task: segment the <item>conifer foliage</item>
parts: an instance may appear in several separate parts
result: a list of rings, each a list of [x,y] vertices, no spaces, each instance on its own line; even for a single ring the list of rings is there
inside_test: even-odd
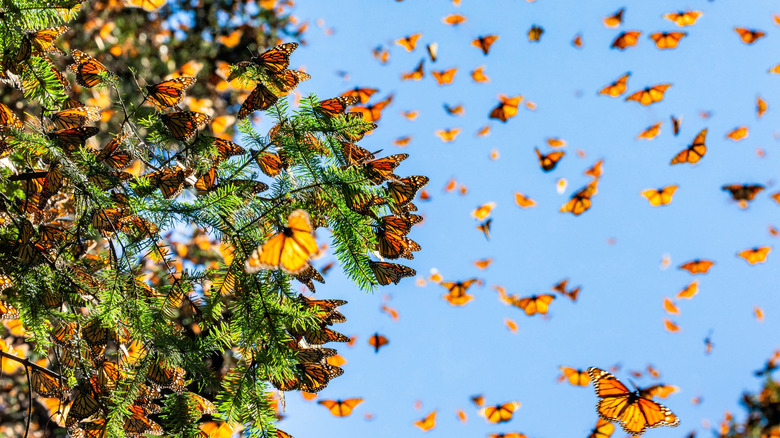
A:
[[[406,236],[420,219],[411,201],[428,180],[425,176],[400,177],[394,173],[407,154],[378,157],[356,143],[377,126],[348,111],[355,99],[304,97],[294,110],[287,95],[310,75],[288,68],[298,43],[281,43],[232,66],[229,80],[250,90],[237,111],[242,144],[210,135],[212,116],[186,107],[184,98],[198,81],[198,76],[148,77],[135,73],[136,88],[131,94],[121,79],[129,73],[103,63],[104,55],[75,46],[63,51],[60,39],[81,8],[79,2],[58,0],[44,8],[22,1],[5,3],[0,34],[3,92],[21,91],[19,99],[0,107],[0,305],[1,318],[0,365],[11,384],[9,394],[22,408],[4,415],[0,428],[16,420],[23,433],[58,426],[61,434],[83,437],[160,435],[190,437],[217,436],[219,428],[246,429],[263,436],[289,436],[275,429],[273,390],[318,392],[344,371],[325,360],[337,351],[323,345],[349,340],[331,327],[347,319],[340,308],[347,301],[314,299],[295,292],[301,282],[313,293],[323,278],[309,263],[328,243],[347,275],[363,291],[416,275],[412,268],[383,259],[411,258],[420,246]],[[106,109],[81,103],[94,90],[103,90],[114,104],[107,118]],[[251,122],[259,114],[276,121],[269,133],[258,132]]]

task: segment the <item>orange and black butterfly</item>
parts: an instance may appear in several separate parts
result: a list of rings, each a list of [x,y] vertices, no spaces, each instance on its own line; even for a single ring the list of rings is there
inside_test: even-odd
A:
[[[397,284],[405,277],[412,277],[416,275],[416,271],[413,269],[403,265],[386,262],[379,262],[369,261],[369,266],[380,285],[387,285],[391,283]]]
[[[679,134],[680,130],[681,117],[675,117],[673,114],[670,118],[672,123],[673,133],[676,137]]]
[[[419,251],[421,249],[420,245],[415,242],[404,235],[396,233],[383,227],[377,227],[375,231],[377,242],[376,249],[382,257],[389,259],[396,259],[400,257],[410,260],[414,258],[413,252]]]
[[[406,235],[410,232],[413,225],[419,223],[423,220],[422,216],[411,214],[407,214],[402,216],[398,215],[389,215],[383,216],[377,219],[377,226],[383,228],[392,233],[399,235]]]
[[[100,132],[99,129],[95,127],[78,127],[76,128],[66,129],[50,132],[46,134],[47,138],[54,141],[60,146],[68,152],[73,152],[86,144],[86,140]]]
[[[237,118],[242,119],[253,113],[255,111],[262,111],[268,109],[278,101],[278,97],[267,87],[261,83],[258,83],[256,87],[247,97],[240,108]]]
[[[647,87],[632,94],[625,98],[626,101],[636,101],[646,106],[660,101],[663,99],[665,91],[672,85],[670,84],[658,84],[658,85]]]
[[[354,165],[366,162],[375,158],[374,154],[363,148],[354,143],[343,141],[341,143],[342,147],[341,150],[346,162],[351,165]]]
[[[417,66],[412,72],[402,73],[401,80],[421,80],[424,76],[424,58]]]
[[[705,154],[707,150],[705,143],[706,133],[707,135],[707,129],[705,128],[698,133],[691,144],[685,149],[677,154],[670,162],[671,165],[682,163],[689,163],[693,164],[698,162]]]
[[[530,42],[539,42],[541,37],[544,32],[543,28],[537,25],[534,25],[529,29],[528,34],[528,38]]]
[[[100,76],[101,73],[110,74],[104,65],[91,56],[77,49],[73,49],[70,54],[76,62],[67,66],[76,77],[76,82],[83,87],[91,88],[99,84],[104,81]]]
[[[477,412],[482,416],[490,423],[502,423],[510,421],[512,419],[514,411],[520,407],[520,403],[516,401],[512,401],[507,403],[484,407]]]
[[[486,56],[489,52],[490,48],[495,41],[499,38],[497,35],[487,35],[485,36],[481,36],[475,39],[470,43],[481,50]]]
[[[757,194],[765,189],[764,185],[756,184],[731,184],[722,186],[722,190],[730,192],[731,195],[734,200],[739,202],[742,208],[747,208],[748,202],[753,200]]]
[[[686,32],[658,32],[650,35],[650,37],[655,43],[658,49],[673,49],[677,47],[680,40],[688,35]]]
[[[198,178],[194,186],[199,196],[206,194],[212,190],[217,186],[217,166],[211,168]]]
[[[180,103],[186,90],[196,83],[196,78],[192,77],[180,77],[173,79],[164,81],[154,85],[147,86],[146,90],[148,94],[146,98],[160,110],[170,108]]]
[[[179,168],[174,167],[170,168],[167,168],[145,175],[150,181],[150,185],[161,190],[164,198],[169,199],[174,198],[180,194],[184,186],[185,176],[184,171]]]
[[[767,246],[763,247],[756,247],[748,249],[742,251],[737,254],[738,256],[743,258],[750,264],[754,264],[761,263],[765,262],[767,256],[771,249],[770,247]]]
[[[666,407],[649,399],[642,397],[638,391],[631,391],[610,373],[595,367],[590,367],[588,371],[598,397],[597,412],[602,419],[615,423],[619,423],[625,432],[632,436],[637,436],[643,434],[647,428],[665,426],[676,427],[679,423],[679,418]]]
[[[410,155],[406,154],[395,154],[389,156],[375,159],[367,162],[362,165],[363,170],[370,181],[374,184],[380,184],[387,180],[398,180],[398,178],[392,173],[398,165]]]
[[[324,406],[329,409],[331,414],[337,417],[345,417],[350,415],[355,407],[362,402],[363,402],[363,398],[349,398],[351,399],[339,400],[321,400],[316,403]]]
[[[548,154],[544,155],[540,152],[538,148],[534,148],[539,161],[541,167],[544,172],[549,172],[553,170],[557,166],[558,162],[562,159],[565,154],[565,151],[554,151]]]
[[[251,58],[251,62],[256,64],[268,72],[272,75],[277,75],[281,73],[289,67],[290,60],[290,56],[294,50],[298,47],[298,43],[293,42],[278,45],[271,48],[259,55]]]
[[[570,212],[577,216],[588,210],[591,206],[591,196],[597,192],[597,180],[594,180],[585,187],[581,189],[572,196],[569,201],[560,208],[559,212]]]
[[[64,56],[66,53],[54,45],[54,41],[61,35],[67,31],[70,27],[62,26],[52,28],[44,29],[37,31],[33,31],[25,32],[23,39],[27,40],[30,45],[37,50],[53,54]]]
[[[283,94],[283,95],[288,93],[297,87],[299,83],[311,79],[311,76],[305,72],[297,70],[284,70],[282,73],[271,78],[273,85],[277,87]]]
[[[708,272],[710,268],[715,264],[709,260],[696,259],[685,263],[679,266],[678,269],[688,270],[687,271],[692,274],[703,274]]]
[[[648,200],[652,206],[660,206],[669,204],[672,200],[672,197],[678,187],[677,185],[672,185],[657,189],[648,189],[641,192],[641,195],[648,199]]]
[[[23,122],[19,119],[16,115],[7,105],[0,103],[0,127],[10,127],[18,129],[22,129],[24,126]]]
[[[375,349],[375,353],[378,353],[379,349],[383,346],[389,344],[389,340],[384,336],[376,333],[370,337],[368,341],[369,345],[370,345]]]
[[[389,182],[386,190],[387,194],[393,199],[396,206],[404,206],[413,200],[420,189],[427,185],[429,178],[425,176],[411,176],[395,180]]]
[[[400,45],[406,49],[408,53],[415,49],[417,41],[422,34],[420,33],[410,35],[406,36],[397,40],[396,39],[396,44]]]
[[[632,73],[628,72],[617,79],[617,80],[601,89],[598,94],[603,94],[608,95],[612,97],[616,97],[621,95],[626,91],[627,81],[631,74]]]
[[[581,289],[580,287],[576,287],[569,291],[566,290],[566,286],[569,280],[564,279],[552,287],[553,291],[555,291],[569,298],[574,302],[576,302],[579,293]]]
[[[20,314],[18,310],[12,305],[4,300],[0,300],[0,319],[15,319],[19,318]]]
[[[423,419],[415,421],[414,425],[424,431],[428,431],[432,429],[436,426],[436,417],[437,411],[434,410],[425,417]]]
[[[523,96],[508,97],[503,95],[499,95],[500,102],[496,107],[492,109],[488,117],[492,119],[497,119],[505,123],[508,119],[517,115],[518,108],[523,99]]]
[[[58,130],[77,128],[82,126],[89,122],[100,120],[101,116],[99,107],[93,106],[81,106],[83,107],[71,108],[51,114],[49,117]]]
[[[456,67],[447,70],[435,71],[431,72],[438,85],[446,85],[451,84],[458,69]]]
[[[255,250],[245,262],[245,269],[247,273],[254,273],[264,269],[269,269],[273,270],[280,269],[287,273],[294,274],[302,272],[308,264],[310,257],[319,254],[319,248],[314,238],[310,217],[306,211],[298,209],[288,215],[288,222],[281,232],[273,236]]]
[[[577,369],[569,367],[561,366],[560,367],[562,374],[559,379],[561,381],[568,380],[571,385],[578,386],[588,386],[590,383],[589,373],[585,370]]]
[[[629,47],[636,45],[641,34],[641,32],[637,31],[626,31],[618,35],[611,45],[611,48],[616,48],[620,50],[624,50]]]
[[[198,130],[211,121],[211,117],[205,114],[191,111],[180,111],[172,113],[160,115],[161,120],[170,132],[172,137],[181,141],[188,141],[197,135]]]
[[[663,18],[664,18],[673,22],[679,26],[682,27],[693,25],[702,14],[702,11],[681,11],[663,14]]]
[[[615,429],[615,425],[610,422],[601,418],[599,418],[595,426],[591,431],[587,438],[610,438],[613,433]]]
[[[611,28],[618,27],[623,21],[623,16],[625,12],[625,8],[621,8],[613,14],[604,18],[603,21],[604,25]]]
[[[392,94],[383,100],[369,105],[358,105],[351,108],[351,112],[352,111],[359,113],[363,115],[363,119],[368,122],[373,122],[378,121],[381,117],[382,110],[389,104],[393,101],[393,96]]]
[[[734,29],[739,35],[742,40],[745,44],[752,44],[762,37],[766,36],[767,33],[753,29],[742,28],[740,27],[735,27]]]
[[[355,87],[355,88],[347,91],[341,94],[341,96],[346,97],[358,97],[359,101],[358,103],[367,103],[370,99],[372,95],[379,91],[378,89],[372,88],[359,87]]]
[[[263,173],[271,177],[274,177],[279,174],[282,170],[287,168],[287,164],[283,162],[279,154],[265,151],[266,152],[253,152],[253,156],[258,165]]]
[[[215,162],[220,162],[233,156],[246,154],[246,150],[239,145],[231,141],[216,137],[207,136],[203,136],[202,139],[212,144],[216,151],[216,156],[214,159]]]
[[[476,278],[472,278],[464,281],[452,282],[440,282],[441,285],[447,289],[450,294],[457,295],[465,295],[468,289],[474,284],[482,284],[482,281]]]
[[[531,316],[538,313],[541,314],[545,314],[548,312],[549,304],[555,299],[555,295],[545,294],[533,295],[528,297],[518,298],[514,299],[512,304],[517,307],[523,310],[527,315]]]
[[[679,387],[673,386],[674,385],[657,384],[649,387],[643,388],[637,388],[640,395],[641,396],[648,399],[651,399],[655,397],[663,398],[667,398],[671,394],[679,391]]]
[[[321,101],[315,108],[316,111],[321,112],[331,117],[334,117],[345,112],[348,107],[355,104],[359,101],[358,97],[353,96],[351,97],[345,97],[340,97],[332,98]]]

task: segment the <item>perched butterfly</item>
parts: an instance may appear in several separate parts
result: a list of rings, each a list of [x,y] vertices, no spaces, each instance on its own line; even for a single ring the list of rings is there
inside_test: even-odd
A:
[[[428,431],[432,429],[436,426],[436,415],[437,411],[434,410],[425,417],[423,419],[415,421],[414,425],[424,431]]]
[[[402,73],[401,78],[403,80],[421,80],[424,76],[424,60],[421,60],[417,67],[412,72]]]
[[[660,132],[660,127],[662,124],[662,122],[659,122],[647,128],[638,135],[636,139],[643,139],[650,140],[656,137]]]
[[[686,32],[658,32],[650,35],[650,37],[655,43],[658,49],[673,49],[677,47],[680,40],[688,35]]]
[[[358,97],[360,103],[367,103],[370,99],[372,95],[379,91],[378,89],[372,88],[368,88],[355,87],[355,88],[347,91],[341,94],[341,96],[346,97]]]
[[[632,94],[625,98],[626,101],[636,101],[646,106],[660,101],[663,99],[665,91],[672,85],[670,84],[658,84],[658,85],[647,87]]]
[[[671,185],[662,188],[656,189],[648,189],[641,192],[642,196],[646,197],[652,206],[660,206],[669,204],[672,200],[672,197],[678,187],[677,185]]]
[[[444,85],[451,84],[458,69],[456,68],[451,68],[451,69],[439,71],[433,71],[431,72],[438,85]]]
[[[212,144],[216,151],[216,156],[212,155],[217,163],[227,159],[233,156],[246,154],[246,151],[242,147],[235,143],[221,138],[206,136],[200,138],[208,144]]]
[[[607,27],[613,28],[618,27],[622,23],[625,10],[625,8],[621,8],[613,14],[604,18],[602,23]]]
[[[594,180],[585,187],[581,189],[572,196],[569,201],[560,208],[560,212],[570,212],[573,214],[578,216],[588,210],[591,206],[591,196],[596,193],[598,180]]]
[[[25,32],[23,39],[28,41],[34,49],[53,54],[64,56],[66,53],[54,45],[55,40],[70,28],[65,26],[61,26],[35,31],[31,31]]]
[[[598,397],[597,412],[602,419],[615,423],[619,423],[625,432],[633,436],[641,435],[648,427],[652,428],[662,426],[676,427],[679,423],[679,418],[664,406],[641,396],[639,391],[631,391],[610,373],[595,367],[590,367],[588,371]]]
[[[625,31],[618,35],[611,45],[611,48],[616,48],[620,50],[624,50],[629,47],[636,45],[641,34],[641,32],[637,31]]]
[[[500,121],[505,122],[510,118],[516,116],[518,111],[518,107],[523,100],[523,96],[508,97],[503,95],[499,95],[500,103],[492,109],[488,118],[502,120]]]
[[[146,90],[148,94],[147,99],[156,106],[158,110],[161,110],[172,107],[180,103],[186,90],[192,86],[197,80],[193,77],[180,77],[173,79],[164,81],[154,85],[147,86]]]
[[[558,162],[562,159],[565,154],[565,151],[554,151],[548,154],[544,155],[540,152],[538,148],[534,148],[539,161],[541,167],[544,172],[549,172],[553,170],[557,166]]]
[[[369,266],[371,269],[380,285],[387,285],[391,283],[398,284],[403,277],[412,277],[416,275],[416,271],[413,269],[403,265],[386,262],[379,262],[369,261]]]
[[[545,30],[541,27],[536,25],[534,25],[529,29],[528,34],[528,38],[530,42],[539,42],[541,37]]]
[[[76,77],[76,82],[83,87],[91,88],[103,82],[100,76],[101,73],[110,74],[104,65],[89,55],[77,49],[73,49],[70,54],[76,62],[67,66]]]
[[[400,163],[410,156],[407,154],[395,154],[385,157],[379,158],[366,162],[362,166],[362,170],[370,181],[374,184],[380,184],[387,180],[397,180],[397,177],[392,173]]]
[[[742,28],[740,27],[735,27],[734,30],[738,33],[742,40],[746,44],[752,44],[762,37],[766,36],[767,33],[753,29]]]
[[[255,273],[262,269],[281,269],[285,272],[292,274],[301,273],[306,267],[310,257],[319,254],[319,248],[314,238],[309,214],[305,211],[300,209],[292,212],[288,217],[288,225],[279,233],[273,236],[251,254],[245,263],[245,269],[247,273]]]
[[[212,120],[211,117],[205,114],[191,111],[181,111],[168,114],[161,114],[160,118],[163,124],[167,127],[170,132],[172,137],[181,141],[188,141],[197,135],[198,130],[203,127]]]
[[[415,49],[417,41],[422,34],[420,33],[415,34],[409,35],[402,38],[396,40],[396,45],[397,44],[405,48],[409,53]]]
[[[475,39],[470,43],[481,50],[486,56],[489,52],[490,48],[494,42],[498,39],[498,35],[488,35],[484,36],[481,36]]]
[[[414,198],[419,190],[429,182],[429,178],[424,176],[411,176],[388,182],[386,193],[393,199],[396,206],[402,207],[409,204]]]
[[[590,383],[590,379],[587,371],[564,366],[560,366],[562,374],[559,380],[568,380],[571,385],[578,386],[588,386]]]
[[[12,305],[4,300],[0,300],[0,319],[14,319],[19,318],[20,314],[18,310]]]
[[[83,107],[71,108],[51,114],[48,118],[53,122],[57,129],[61,130],[77,128],[82,126],[89,122],[97,121],[101,119],[100,108],[95,106],[81,106]]]
[[[515,298],[512,304],[517,307],[525,311],[525,312],[529,317],[538,313],[545,314],[548,312],[549,304],[555,299],[555,295],[545,294],[535,295],[522,298]]]
[[[244,118],[256,111],[262,111],[267,109],[274,105],[278,100],[278,98],[271,90],[261,83],[258,83],[256,87],[250,93],[240,107],[237,117],[239,120]]]
[[[595,426],[591,431],[587,438],[610,438],[615,428],[614,424],[606,420],[599,418]]]
[[[19,119],[16,115],[7,105],[0,103],[0,127],[10,127],[18,129],[22,129],[24,126],[23,122]]]
[[[698,162],[705,154],[707,149],[705,143],[705,139],[707,132],[706,128],[699,132],[691,144],[685,149],[677,154],[670,162],[671,165],[682,163],[689,163],[693,164]]]
[[[271,177],[274,177],[279,174],[282,170],[287,168],[286,162],[285,164],[279,155],[275,153],[266,151],[261,153],[255,151],[253,153],[253,157],[263,173]]]
[[[702,14],[702,11],[681,11],[663,14],[663,18],[664,18],[673,22],[679,26],[682,27],[693,25]]]
[[[376,333],[370,337],[368,341],[369,345],[373,347],[377,353],[382,346],[389,344],[388,339],[384,336]]]
[[[359,101],[358,97],[353,96],[351,97],[340,97],[332,98],[321,101],[315,109],[316,110],[333,118],[339,114],[343,114],[349,106],[353,105]]]
[[[396,259],[402,257],[410,260],[414,258],[412,252],[421,250],[420,245],[405,236],[386,229],[381,227],[377,227],[376,232],[377,242],[376,249],[382,257],[390,259]]]
[[[86,140],[100,132],[99,129],[95,127],[76,127],[78,128],[65,129],[46,133],[46,137],[51,140],[56,141],[58,145],[68,152],[73,152],[86,144]]]
[[[518,409],[521,404],[516,401],[506,403],[483,407],[478,412],[478,414],[484,417],[489,423],[502,423],[510,421],[512,419],[514,411]]]
[[[742,208],[747,208],[748,202],[753,200],[757,194],[765,189],[764,185],[756,184],[729,184],[721,187],[722,191],[729,191],[733,199],[739,203]]]
[[[329,409],[332,415],[338,417],[345,417],[350,415],[355,407],[359,404],[363,402],[363,398],[349,398],[351,399],[339,400],[321,400],[316,403],[324,406]]]
[[[293,42],[278,45],[271,48],[259,55],[251,58],[251,61],[267,71],[272,75],[276,75],[281,73],[289,67],[290,60],[290,56],[294,50],[298,47],[298,43]]]
[[[764,247],[756,247],[744,250],[736,254],[746,260],[750,264],[754,264],[766,262],[766,258],[771,249],[771,248],[766,246]]]

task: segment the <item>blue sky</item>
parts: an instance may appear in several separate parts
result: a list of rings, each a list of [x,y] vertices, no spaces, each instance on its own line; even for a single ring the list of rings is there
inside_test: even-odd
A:
[[[336,346],[347,361],[344,373],[319,394],[323,399],[365,398],[349,418],[334,418],[325,408],[294,393],[286,394],[286,417],[278,426],[297,437],[416,436],[424,434],[411,424],[436,408],[440,419],[431,436],[483,436],[487,433],[519,431],[531,437],[586,436],[596,421],[594,390],[556,382],[560,365],[582,368],[622,365],[616,376],[628,384],[630,370],[643,370],[650,363],[661,371],[662,379],[633,379],[640,387],[660,382],[679,386],[681,391],[662,401],[682,419],[679,427],[649,430],[648,437],[681,437],[694,430],[707,437],[703,421],[717,426],[726,410],[740,414],[740,393],[760,387],[754,375],[776,348],[779,319],[777,255],[772,251],[765,264],[749,265],[735,254],[750,247],[776,244],[766,227],[780,226],[779,205],[772,200],[780,155],[776,141],[780,77],[766,71],[778,63],[778,27],[772,18],[780,9],[773,1],[752,1],[749,6],[726,1],[584,2],[574,1],[464,0],[459,8],[444,0],[372,1],[298,1],[293,14],[311,22],[306,41],[293,55],[291,67],[304,67],[313,77],[298,89],[328,99],[356,86],[380,88],[373,101],[394,95],[375,132],[359,143],[367,149],[412,155],[396,170],[399,175],[429,175],[430,202],[417,202],[426,221],[409,235],[423,247],[408,264],[423,278],[435,267],[448,282],[478,277],[485,285],[471,287],[475,300],[456,309],[440,297],[446,290],[433,282],[419,288],[411,278],[368,295],[356,290],[336,268],[317,289],[317,298],[345,298],[348,322],[334,328],[358,339],[354,347]],[[576,304],[561,296],[551,304],[549,317],[529,316],[500,302],[491,286],[498,284],[517,296],[545,293],[563,277],[583,289]],[[591,180],[582,173],[598,159],[604,159],[604,173],[591,209],[578,217],[557,211],[572,194]],[[661,15],[688,8],[704,12],[675,50],[658,51],[648,34],[679,29]],[[468,397],[483,393],[489,405],[518,400],[523,404],[509,423],[494,426],[478,416]],[[503,123],[486,118],[500,94],[525,96],[539,106]],[[706,127],[708,154],[698,164],[670,166],[668,161]],[[557,136],[567,141],[566,155],[553,172],[541,172],[533,148],[549,151],[544,139]],[[758,183],[768,186],[744,211],[719,187],[732,183]],[[629,93],[657,83],[672,83],[663,101],[646,107],[623,100]],[[701,291],[690,301],[677,301],[682,315],[667,316],[661,303],[698,277]],[[652,207],[638,192],[672,184],[680,185],[670,206]],[[400,73],[410,71],[426,56],[425,44],[439,43],[439,61],[426,60],[426,77],[418,82],[400,80]],[[478,230],[470,211],[487,202],[496,202],[489,242]],[[597,95],[598,90],[629,71],[628,93],[616,99]],[[695,277],[675,267],[698,257],[716,261],[709,274]],[[638,45],[622,51],[610,49],[612,40],[624,30],[642,31]],[[751,46],[742,43],[734,26],[760,29],[768,35]],[[500,35],[487,57],[470,44],[471,40],[487,33]],[[429,71],[459,67],[452,85],[438,86]],[[624,23],[617,29],[605,28],[601,19],[625,6]],[[387,336],[391,343],[376,355],[366,341],[375,331]],[[409,53],[392,41],[422,31],[416,50]],[[454,143],[442,143],[433,131],[457,127],[464,129]],[[635,140],[640,131],[662,120],[661,134],[652,141]],[[468,194],[443,193],[442,188],[453,177],[468,187]],[[379,44],[390,48],[390,63],[382,66],[370,53]],[[535,208],[521,209],[514,202],[514,192],[521,192],[538,202]],[[469,19],[458,27],[443,25],[442,16],[460,12]],[[725,134],[741,125],[749,126],[749,137],[736,143]],[[490,83],[472,83],[469,72],[483,64]],[[530,43],[525,33],[534,24],[545,28],[540,43]],[[447,116],[441,105],[464,104],[465,117]],[[401,317],[396,323],[379,310],[387,298]],[[769,103],[769,111],[758,120],[754,102],[759,94]],[[683,117],[679,137],[671,134],[670,114]],[[490,256],[495,260],[487,270],[477,270],[472,261]],[[663,318],[674,320],[683,330],[671,334],[664,329]],[[408,148],[397,148],[392,139],[412,135]],[[711,332],[714,352],[705,356],[703,339]],[[402,110],[420,110],[414,122],[399,115]],[[519,323],[516,335],[503,325],[506,317]],[[558,178],[570,181],[564,194],[555,192]],[[454,417],[458,407],[470,416],[465,425]],[[492,127],[489,137],[474,136],[485,123]],[[582,33],[583,49],[573,48],[570,40]],[[759,305],[767,318],[759,323],[752,312]],[[668,270],[658,268],[665,253],[672,258]],[[488,159],[493,147],[501,151],[498,161]],[[317,268],[334,258],[330,255],[315,262]]]

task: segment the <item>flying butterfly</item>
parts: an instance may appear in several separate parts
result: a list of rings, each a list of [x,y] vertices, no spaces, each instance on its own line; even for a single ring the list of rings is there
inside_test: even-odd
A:
[[[545,294],[535,295],[527,297],[513,299],[512,305],[521,309],[529,316],[537,314],[547,314],[550,303],[555,299],[555,295]]]
[[[273,236],[255,250],[245,262],[245,269],[247,273],[254,273],[264,269],[280,269],[287,273],[294,274],[301,272],[306,268],[309,258],[320,253],[319,248],[314,238],[310,217],[306,211],[298,209],[290,213],[288,217],[288,223],[281,232]]]
[[[626,91],[627,81],[631,74],[632,73],[628,72],[610,84],[601,89],[597,94],[603,94],[608,95],[612,97],[618,97]]]
[[[424,76],[424,59],[422,59],[414,70],[410,72],[402,73],[401,78],[403,80],[421,80]]]
[[[680,40],[688,35],[686,32],[657,32],[648,36],[655,42],[657,49],[673,49],[677,47]]]
[[[457,14],[451,14],[446,16],[442,18],[442,22],[449,25],[456,26],[466,21],[468,19],[464,16],[456,13]]]
[[[432,62],[436,62],[436,61],[438,57],[438,45],[435,41],[433,43],[426,45],[426,50],[429,56],[429,58]]]
[[[728,138],[735,141],[738,141],[748,136],[748,127],[744,126],[740,126],[727,133],[726,136]]]
[[[595,367],[590,367],[588,371],[598,397],[597,412],[602,419],[615,423],[619,423],[625,432],[632,436],[641,435],[648,428],[664,426],[676,427],[679,423],[679,418],[666,407],[649,399],[642,397],[638,391],[631,391],[610,373]]]
[[[530,42],[539,42],[541,37],[544,32],[543,28],[537,25],[532,25],[528,32],[528,38]]]
[[[765,32],[752,29],[743,28],[739,27],[735,27],[734,29],[739,35],[742,41],[746,44],[752,44],[762,37],[766,36]]]
[[[754,264],[766,262],[766,258],[771,249],[770,247],[767,246],[763,247],[756,247],[744,250],[736,254],[746,260],[750,265]]]
[[[555,169],[558,163],[563,157],[566,153],[563,151],[554,151],[548,154],[543,155],[538,148],[534,148],[539,161],[541,167],[544,172],[549,172]]]
[[[482,83],[489,82],[489,78],[484,72],[484,66],[480,66],[471,72],[471,76],[473,81],[478,83]]]
[[[636,139],[643,139],[650,140],[654,138],[659,135],[660,131],[660,127],[662,124],[662,122],[659,122],[647,128],[638,135]]]
[[[363,402],[363,398],[349,398],[351,399],[339,400],[319,400],[317,403],[328,408],[332,415],[338,417],[344,417],[349,416],[357,405]]]
[[[111,74],[104,65],[91,56],[79,50],[73,49],[70,54],[74,59],[76,63],[68,65],[68,69],[75,75],[77,83],[84,87],[91,88],[103,82],[100,76],[100,73]]]
[[[615,425],[610,422],[601,418],[599,418],[595,426],[591,431],[587,438],[610,438],[615,429]]]
[[[663,100],[665,91],[672,85],[670,84],[658,84],[658,85],[647,87],[632,94],[626,97],[625,101],[636,101],[646,106]]]
[[[369,261],[369,266],[380,285],[387,285],[391,283],[397,284],[405,277],[412,277],[416,275],[416,271],[413,269],[403,265],[386,262],[379,262]]]
[[[673,22],[678,26],[681,27],[689,26],[695,24],[698,18],[702,15],[702,11],[694,11],[691,10],[687,11],[681,11],[663,14],[663,18],[664,18]]]
[[[168,80],[152,85],[146,86],[147,98],[158,110],[170,108],[180,103],[186,90],[196,83],[196,78],[192,77],[179,77],[174,79]]]
[[[685,149],[677,154],[670,162],[671,165],[682,163],[689,163],[693,164],[698,162],[705,154],[707,150],[705,143],[706,133],[707,135],[707,129],[705,128],[698,133],[691,144]]]
[[[451,84],[458,69],[457,67],[446,70],[436,71],[432,71],[431,73],[438,85],[446,85]]]
[[[589,373],[585,370],[577,369],[569,367],[561,366],[560,367],[562,374],[558,380],[568,380],[571,385],[578,386],[588,386],[590,383]]]
[[[500,103],[492,109],[489,115],[489,119],[497,119],[505,123],[508,119],[517,115],[518,108],[523,99],[523,96],[508,97],[503,95],[499,95]]]
[[[616,48],[620,50],[624,50],[629,47],[636,45],[641,34],[641,31],[625,31],[618,35],[612,43],[610,48]]]
[[[437,411],[434,410],[425,417],[423,419],[415,421],[414,425],[424,431],[428,431],[432,429],[436,426],[436,417]]]
[[[743,208],[747,208],[748,203],[754,199],[756,195],[765,189],[764,185],[756,184],[729,184],[721,187],[722,191],[729,191],[733,200],[738,201],[740,206]]]
[[[678,266],[678,270],[679,269],[685,270],[692,274],[704,274],[708,272],[710,268],[714,265],[714,261],[700,259],[696,259]]]
[[[294,50],[298,47],[298,43],[293,42],[291,43],[286,43],[275,46],[257,56],[251,58],[251,62],[252,62],[269,72],[272,75],[276,75],[281,73],[289,67],[290,60],[290,56]]]
[[[375,353],[378,353],[379,349],[385,345],[389,344],[389,340],[384,336],[376,333],[370,337],[368,341],[369,345],[370,345],[375,349]]]
[[[408,53],[414,50],[416,46],[418,40],[422,34],[420,33],[410,35],[406,36],[395,41],[397,42],[395,43],[405,48]]]
[[[188,141],[197,135],[198,130],[204,126],[212,120],[210,116],[202,113],[190,111],[181,111],[172,113],[160,115],[160,119],[170,132],[173,138],[182,141]]]
[[[374,88],[356,87],[355,88],[347,91],[341,94],[341,96],[346,97],[358,97],[359,100],[358,103],[367,103],[370,99],[372,95],[380,90]]]
[[[316,111],[323,113],[331,117],[335,117],[339,114],[343,114],[349,106],[356,104],[359,100],[357,96],[345,97],[341,96],[341,97],[332,98],[321,101],[315,108]]]
[[[261,83],[258,83],[256,87],[250,93],[240,107],[237,117],[239,120],[244,118],[256,111],[262,111],[267,109],[274,105],[278,101],[278,97],[267,87]]]
[[[514,411],[518,409],[521,404],[516,401],[506,403],[483,407],[478,412],[478,414],[484,417],[488,422],[497,424],[507,422],[512,419]]]
[[[672,200],[672,197],[678,187],[677,185],[672,185],[657,189],[648,189],[641,192],[641,195],[648,199],[648,200],[652,206],[660,206],[669,204]]]
[[[393,96],[392,94],[383,100],[369,105],[358,105],[351,108],[351,112],[352,111],[359,113],[363,115],[363,119],[367,122],[373,122],[378,121],[381,117],[382,110],[393,101]]]
[[[471,44],[476,47],[483,51],[484,55],[487,55],[492,45],[499,37],[496,35],[487,35],[485,36],[481,36],[473,40]]]
[[[607,27],[613,28],[619,26],[623,21],[623,16],[625,12],[625,8],[621,8],[613,14],[604,18],[602,23]]]
[[[673,114],[670,118],[672,125],[672,130],[674,135],[676,136],[679,134],[680,130],[681,117],[675,117]]]

